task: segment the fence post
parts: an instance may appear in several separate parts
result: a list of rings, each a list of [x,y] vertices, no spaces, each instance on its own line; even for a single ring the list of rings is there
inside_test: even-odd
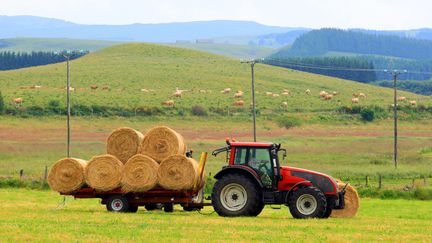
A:
[[[48,173],[48,169],[47,165],[45,165],[44,176],[44,182],[48,181],[47,180]]]
[[[428,184],[427,181],[426,176],[423,176],[424,187],[425,186],[429,185]]]
[[[378,177],[379,181],[379,187],[378,185],[379,189],[382,189],[382,176],[383,175],[379,174],[379,179]]]
[[[22,168],[20,171],[20,179],[21,181],[24,174],[24,170]]]
[[[369,184],[369,177],[370,176],[366,175],[365,180],[365,184],[368,188]]]
[[[412,181],[412,189],[416,188],[415,187],[415,178],[413,178]]]

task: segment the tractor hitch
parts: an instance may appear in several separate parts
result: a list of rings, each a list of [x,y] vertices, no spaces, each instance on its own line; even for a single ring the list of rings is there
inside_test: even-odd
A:
[[[337,199],[336,204],[334,208],[335,209],[344,209],[345,207],[345,200],[344,196],[345,198],[346,189],[349,184],[350,183],[346,183],[346,184],[342,189],[339,193],[338,191],[338,201]]]

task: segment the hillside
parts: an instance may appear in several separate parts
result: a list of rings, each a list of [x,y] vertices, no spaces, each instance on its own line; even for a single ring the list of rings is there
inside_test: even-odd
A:
[[[118,107],[118,109],[147,110],[161,107],[161,101],[172,99],[176,102],[174,112],[183,113],[196,104],[219,113],[230,112],[234,100],[233,93],[223,94],[219,91],[229,87],[234,91],[241,90],[245,92],[245,108],[238,108],[247,112],[250,101],[250,66],[226,57],[186,49],[147,44],[126,44],[111,47],[92,53],[71,62],[71,83],[75,90],[72,95],[72,104],[89,107],[96,106]],[[261,115],[267,112],[284,112],[280,107],[282,102],[288,102],[288,111],[330,111],[342,106],[351,106],[352,92],[362,92],[367,94],[367,99],[361,100],[360,105],[376,105],[386,108],[392,103],[392,90],[365,84],[260,64],[255,67],[256,75],[257,105]],[[8,108],[12,110],[38,106],[43,108],[58,102],[64,107],[65,93],[65,76],[66,68],[64,63],[0,72],[1,91]],[[410,99],[415,99],[420,104],[431,105],[431,98],[404,92],[400,94]],[[339,92],[338,96],[329,101],[323,101],[318,94],[322,90]],[[291,90],[291,96],[268,97],[264,92],[282,93],[283,88]],[[185,91],[182,98],[171,97],[177,87]],[[15,108],[12,101],[21,96],[24,100],[23,105]],[[21,89],[22,86],[41,85],[42,89]],[[91,90],[90,85],[98,85],[98,90]],[[304,94],[306,89],[311,89],[311,95]],[[107,86],[108,90],[102,90],[102,86]],[[144,92],[140,90],[145,88],[150,92]],[[168,111],[173,108],[164,108]]]
[[[71,50],[85,50],[92,51],[104,48],[109,46],[116,45],[120,44],[120,42],[109,41],[91,40],[77,39],[55,38],[12,38],[8,39],[0,39],[0,52],[5,51],[25,52],[40,51],[57,51],[66,49]]]
[[[230,57],[242,59],[249,59],[266,57],[276,51],[277,49],[267,47],[263,46],[250,45],[238,44],[232,44],[210,43],[178,43],[174,44],[168,44],[171,46],[183,48],[187,48],[197,50]]]
[[[290,48],[282,51],[274,55],[285,56],[319,56],[324,55],[328,52],[344,52],[368,55],[373,55],[371,54],[386,56],[424,60],[431,59],[432,53],[432,41],[410,39],[393,36],[367,34],[358,32],[335,29],[322,29],[311,31],[297,38]]]
[[[312,58],[322,59],[324,57],[330,59],[344,58],[353,60],[357,59],[357,62],[369,62],[373,65],[375,69],[391,69],[408,70],[409,72],[399,77],[400,80],[430,80],[432,71],[432,41],[412,39],[388,35],[380,35],[381,32],[367,32],[347,31],[336,29],[322,29],[309,32],[296,39],[292,45],[281,49],[269,56],[270,58],[283,59],[292,59],[286,61],[293,62],[300,57],[304,59],[301,63],[313,64],[316,61],[309,63]],[[375,72],[376,80],[390,80],[391,76],[383,72]],[[315,73],[323,73],[318,70],[308,70]],[[368,81],[375,81],[373,78]],[[350,67],[353,68],[362,68],[360,67]],[[334,75],[340,77],[342,76]]]

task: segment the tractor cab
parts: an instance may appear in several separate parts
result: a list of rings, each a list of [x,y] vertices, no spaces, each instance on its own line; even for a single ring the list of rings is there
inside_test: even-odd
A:
[[[284,158],[286,155],[286,150],[280,148],[281,144],[276,144],[264,142],[235,142],[237,141],[230,142],[227,138],[227,147],[226,147],[213,151],[214,156],[222,152],[226,152],[226,160],[228,165],[224,166],[223,170],[227,170],[235,168],[247,170],[249,172],[257,179],[262,187],[269,190],[276,190],[278,187],[278,183],[281,178],[279,158],[278,157],[278,152],[282,150]]]

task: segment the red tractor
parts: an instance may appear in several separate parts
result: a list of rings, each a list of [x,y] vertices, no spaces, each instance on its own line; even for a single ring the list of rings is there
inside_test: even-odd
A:
[[[346,186],[339,192],[336,181],[328,175],[313,171],[280,165],[279,156],[280,151],[285,159],[287,150],[281,148],[281,144],[250,142],[231,142],[227,141],[228,146],[212,151],[214,156],[222,152],[226,152],[226,158],[228,165],[223,167],[215,176],[217,180],[214,186],[211,197],[213,207],[220,216],[259,216],[265,204],[286,204],[294,218],[325,218],[329,217],[333,209],[343,209]]]

